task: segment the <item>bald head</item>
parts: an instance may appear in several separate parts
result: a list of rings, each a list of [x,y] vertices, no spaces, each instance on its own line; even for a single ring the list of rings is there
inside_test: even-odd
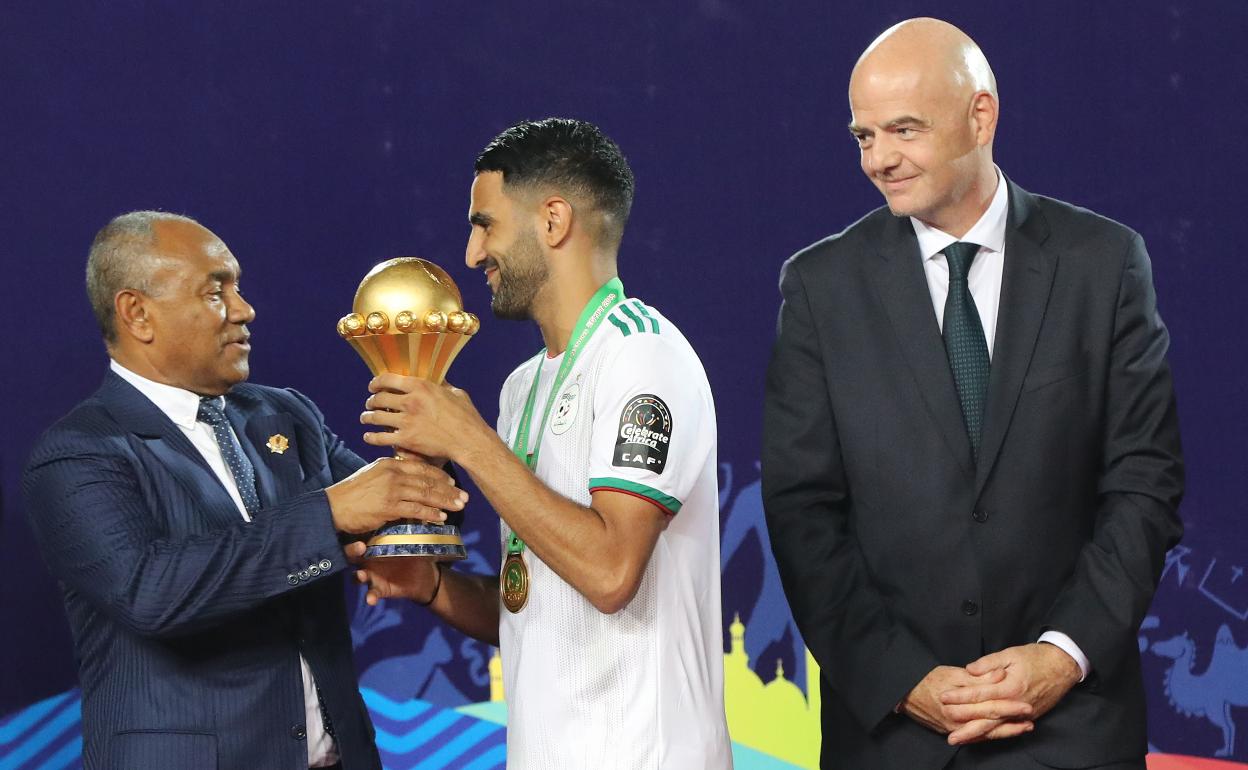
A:
[[[894,215],[913,217],[957,237],[965,233],[987,208],[998,183],[991,153],[998,113],[995,78],[981,50],[965,33],[946,22],[922,17],[903,22],[882,33],[864,52],[852,71],[849,90],[852,119],[850,129],[860,145],[862,169],[883,194]]]
[[[976,43],[960,29],[942,20],[930,18],[917,18],[900,22],[879,35],[861,55],[851,76],[851,90],[856,79],[885,77],[906,74],[923,76],[928,86],[947,88],[950,94],[964,95],[968,100],[974,92],[985,91],[997,97],[996,80],[986,58]]]

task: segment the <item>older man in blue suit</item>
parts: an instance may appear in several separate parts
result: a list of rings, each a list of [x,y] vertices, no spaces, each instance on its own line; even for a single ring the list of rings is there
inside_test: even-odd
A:
[[[296,392],[246,384],[253,309],[239,292],[239,263],[220,239],[192,219],[158,212],[136,212],[116,218],[97,235],[88,259],[87,288],[112,361],[101,388],[53,426],[36,445],[22,481],[31,523],[49,569],[61,584],[76,648],[83,695],[84,766],[111,770],[380,768],[371,725],[358,692],[340,574],[348,566],[341,546],[349,537],[401,516],[439,521],[467,500],[445,473],[420,462],[385,459],[368,464],[340,443],[310,400]]]

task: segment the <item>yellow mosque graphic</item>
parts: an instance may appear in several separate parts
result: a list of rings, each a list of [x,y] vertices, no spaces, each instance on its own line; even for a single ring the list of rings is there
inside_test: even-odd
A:
[[[746,629],[738,614],[730,626],[731,649],[724,657],[726,715],[730,734],[733,741],[804,768],[817,768],[820,748],[820,716],[819,669],[812,655],[805,648],[806,686],[809,700],[795,683],[786,679],[781,661],[777,659],[775,678],[765,684],[750,666],[744,643]]]
[[[820,746],[820,726],[819,668],[809,650],[805,651],[807,697],[797,685],[786,678],[781,661],[776,661],[775,678],[766,683],[751,669],[745,647],[746,628],[737,614],[729,628],[731,644],[730,651],[724,657],[725,706],[728,726],[732,741],[803,768],[817,769]],[[502,701],[504,697],[501,659],[496,649],[489,663],[490,701]]]

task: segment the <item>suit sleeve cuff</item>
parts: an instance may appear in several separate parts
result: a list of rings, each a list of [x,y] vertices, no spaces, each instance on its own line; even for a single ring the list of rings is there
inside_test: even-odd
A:
[[[1067,653],[1077,664],[1081,670],[1080,684],[1084,681],[1090,673],[1091,665],[1089,660],[1076,643],[1066,634],[1059,631],[1050,630],[1042,633],[1037,642],[1052,644]]]

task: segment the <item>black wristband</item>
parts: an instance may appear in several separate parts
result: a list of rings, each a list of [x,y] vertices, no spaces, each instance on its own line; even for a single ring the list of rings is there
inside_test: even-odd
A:
[[[437,573],[437,580],[433,591],[429,599],[424,602],[416,602],[418,605],[426,607],[430,606],[436,599],[441,587],[443,567],[445,566],[446,562],[437,562],[435,565]]]

